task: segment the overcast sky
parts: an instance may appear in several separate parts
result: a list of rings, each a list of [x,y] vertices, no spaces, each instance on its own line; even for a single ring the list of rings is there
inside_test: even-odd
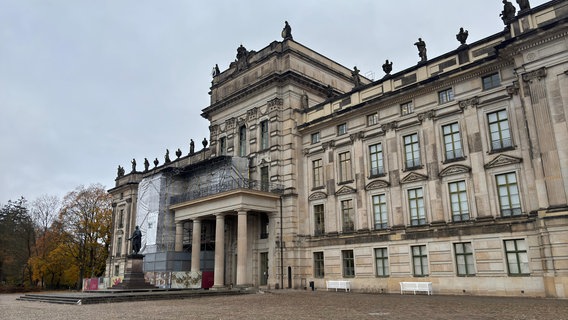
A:
[[[393,73],[415,65],[419,59],[414,43],[420,36],[426,43],[430,59],[459,47],[455,36],[461,26],[469,31],[468,44],[504,30],[499,14],[502,9],[501,0],[399,0],[395,1],[379,0],[319,1],[307,0],[259,1],[131,0],[0,0],[0,206],[21,196],[31,201],[43,194],[61,197],[78,186],[99,183],[108,189],[114,186],[117,165],[122,165],[129,173],[131,159],[135,157],[141,170],[144,157],[163,161],[166,148],[174,159],[178,147],[187,155],[192,137],[200,148],[203,137],[209,137],[208,122],[200,116],[201,110],[208,106],[212,67],[217,63],[223,72],[235,58],[237,48],[241,43],[249,50],[260,50],[275,40],[280,41],[285,19],[291,24],[294,40],[351,69],[356,65],[364,75],[378,79],[384,75],[381,66],[385,59],[393,61]],[[546,1],[531,1],[532,8]]]

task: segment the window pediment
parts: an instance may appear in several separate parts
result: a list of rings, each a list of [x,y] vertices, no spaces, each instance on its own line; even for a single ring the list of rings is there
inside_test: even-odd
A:
[[[334,194],[338,195],[341,195],[355,193],[356,191],[356,190],[352,188],[347,186],[343,186]]]
[[[384,180],[375,180],[373,181],[372,181],[365,186],[365,190],[370,190],[377,189],[386,188],[390,185],[389,182],[388,182]]]
[[[400,181],[401,184],[409,183],[418,181],[422,181],[427,180],[428,177],[425,175],[420,174],[415,172],[412,172],[408,174],[403,178]]]
[[[443,169],[439,174],[440,177],[442,177],[459,174],[468,173],[471,171],[471,168],[467,166],[463,165],[455,164],[457,165],[451,165]]]
[[[522,163],[522,159],[520,158],[515,157],[502,154],[500,154],[492,160],[484,165],[485,169],[488,169],[503,166],[514,164]]]
[[[327,198],[327,194],[323,192],[319,191],[311,194],[308,198],[309,201],[318,200]]]

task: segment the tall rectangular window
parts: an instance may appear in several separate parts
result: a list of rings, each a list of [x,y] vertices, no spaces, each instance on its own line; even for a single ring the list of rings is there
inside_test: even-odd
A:
[[[413,113],[414,111],[413,105],[412,101],[408,102],[407,102],[400,105],[401,114],[402,116]]]
[[[241,157],[245,157],[246,155],[246,147],[247,143],[246,132],[246,126],[241,126],[239,129],[239,156]]]
[[[377,113],[373,113],[375,114],[367,115],[367,125],[370,126],[378,124],[378,115]]]
[[[444,143],[445,157],[446,161],[449,161],[458,159],[462,159],[464,156],[459,128],[458,122],[456,122],[442,127]]]
[[[114,275],[115,277],[119,276],[119,265],[115,265],[114,270]]]
[[[123,228],[124,224],[123,225],[124,217],[124,209],[120,209],[119,213],[119,217],[118,226],[119,228]]]
[[[376,275],[379,277],[385,277],[389,276],[389,270],[388,253],[387,248],[375,248],[374,251],[375,251],[376,269]]]
[[[413,270],[413,276],[419,277],[428,276],[429,272],[428,267],[428,263],[426,247],[425,245],[420,245],[418,246],[412,246]]]
[[[416,188],[414,189],[408,189],[408,197],[410,217],[411,226],[415,226],[422,225],[426,224],[426,220],[424,203],[423,188]]]
[[[350,152],[344,152],[339,154],[339,182],[348,182],[353,180],[352,174],[351,161]]]
[[[311,134],[311,143],[314,144],[320,142],[320,132],[316,132],[316,133]]]
[[[219,140],[219,154],[222,155],[226,155],[227,151],[226,141],[226,137],[221,137]]]
[[[443,104],[452,101],[454,98],[452,87],[448,89],[444,90],[438,92],[439,104]]]
[[[337,128],[337,135],[342,135],[347,133],[347,127],[345,123],[338,125]]]
[[[513,145],[509,126],[508,117],[506,110],[501,110],[496,112],[491,113],[487,114],[489,127],[491,144],[491,151],[498,151],[504,149],[512,148]]]
[[[452,214],[452,218],[453,222],[466,221],[470,219],[469,214],[469,210],[468,206],[466,186],[465,181],[458,181],[456,182],[452,182],[448,184],[450,200],[450,206]]]
[[[355,272],[354,259],[353,250],[342,250],[343,275],[343,277],[353,277],[355,276]]]
[[[509,275],[526,275],[530,274],[529,267],[527,249],[526,245],[525,240],[521,239],[516,239],[514,240],[506,240],[504,241]]]
[[[494,88],[500,86],[500,78],[498,73],[496,73],[483,77],[482,78],[482,82],[483,90],[486,90]]]
[[[122,237],[118,237],[116,243],[116,256],[121,256],[122,252]]]
[[[403,137],[404,141],[405,155],[405,165],[407,170],[415,169],[421,167],[420,154],[420,149],[418,137],[417,133],[409,135]]]
[[[314,252],[313,255],[313,270],[314,278],[323,278],[325,274],[324,271],[324,253],[322,252]]]
[[[473,255],[473,251],[472,246],[470,242],[465,242],[463,243],[456,243],[454,244],[456,264],[457,266],[457,276],[471,276],[475,275]]]
[[[324,205],[322,204],[317,204],[319,205],[314,205],[313,210],[314,208],[314,220],[315,228],[314,233],[316,236],[325,234],[325,224]]]
[[[341,201],[342,223],[342,231],[345,232],[350,232],[354,231],[354,213],[353,200],[349,199],[351,200],[347,200]]]
[[[265,120],[260,123],[261,137],[260,135],[261,145],[261,150],[267,149],[269,146],[269,139],[268,120]]]
[[[269,170],[268,166],[265,166],[260,168],[261,178],[261,190],[264,191],[269,191]]]
[[[268,232],[269,228],[268,229],[269,223],[269,218],[267,214],[265,213],[261,213],[259,218],[260,222],[260,239],[267,239],[269,234]]]
[[[386,229],[388,225],[388,216],[386,198],[386,194],[376,195],[372,196],[373,207],[374,221],[374,228],[377,230],[382,229]]]
[[[383,144],[379,143],[378,144],[374,144],[369,146],[370,166],[370,175],[371,177],[376,176],[383,175],[384,173],[383,154],[382,145]]]
[[[312,160],[312,165],[313,183],[313,187],[318,187],[323,186],[323,170],[322,159]]]
[[[521,208],[519,191],[516,178],[516,174],[513,172],[509,173],[496,175],[497,193],[498,191],[500,210],[502,217],[507,217],[521,215]]]

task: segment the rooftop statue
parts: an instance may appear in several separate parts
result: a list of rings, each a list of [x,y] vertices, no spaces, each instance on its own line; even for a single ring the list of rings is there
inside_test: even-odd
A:
[[[166,149],[165,159],[165,163],[170,163],[171,161],[169,155],[169,149]]]
[[[219,75],[220,74],[220,70],[218,66],[218,64],[214,64],[216,65],[213,67],[212,73],[212,77],[215,77]]]
[[[360,73],[360,69],[359,71],[356,65],[351,73],[353,82],[355,86],[353,87],[356,88],[361,86],[361,81],[359,73]]]
[[[530,4],[528,0],[516,0],[516,1],[520,8],[520,12],[521,11],[529,10],[530,8]]]
[[[382,68],[386,75],[389,75],[392,70],[392,64],[394,64],[387,59],[383,65],[382,64]]]
[[[204,148],[206,148],[208,144],[208,142],[206,138],[204,138],[202,142]]]
[[[421,62],[426,62],[427,60],[427,53],[426,44],[420,37],[417,42],[414,43],[415,46],[417,46],[418,52],[418,54],[421,59],[420,63]]]
[[[144,163],[145,172],[147,172],[149,169],[149,162],[147,158],[145,158]]]
[[[293,40],[293,37],[291,32],[291,28],[287,21],[285,21],[285,25],[282,31],[281,35],[284,40],[289,40],[287,39]]]
[[[466,30],[464,31],[463,27],[460,27],[459,33],[456,35],[456,39],[460,42],[462,46],[466,44],[466,41],[468,37],[468,31]]]
[[[512,3],[506,0],[501,1],[503,2],[504,6],[503,10],[500,15],[502,19],[504,24],[507,26],[511,23],[512,19],[514,19],[516,10]]]
[[[133,158],[131,162],[132,166],[132,172],[136,172],[136,160],[134,159]]]
[[[157,167],[159,163],[159,161],[156,157],[155,160],[153,162],[155,167]]]
[[[194,152],[195,144],[194,146],[194,142],[191,138],[190,141],[190,149],[189,153],[191,156]]]
[[[176,157],[179,159],[181,157],[182,153],[182,151],[178,148],[176,151]]]
[[[124,168],[123,167],[119,165],[117,171],[117,177],[121,177],[124,176],[125,172]]]

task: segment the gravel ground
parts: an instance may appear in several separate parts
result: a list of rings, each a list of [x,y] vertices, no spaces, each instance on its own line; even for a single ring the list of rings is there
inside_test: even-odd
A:
[[[233,296],[214,296],[174,300],[129,302],[87,305],[63,305],[35,302],[16,301],[21,294],[0,294],[0,319],[40,319],[44,320],[97,319],[271,319],[430,319],[556,319],[568,319],[568,300],[529,298],[503,298],[489,297],[425,295],[372,294],[316,291],[279,290],[270,292]]]

